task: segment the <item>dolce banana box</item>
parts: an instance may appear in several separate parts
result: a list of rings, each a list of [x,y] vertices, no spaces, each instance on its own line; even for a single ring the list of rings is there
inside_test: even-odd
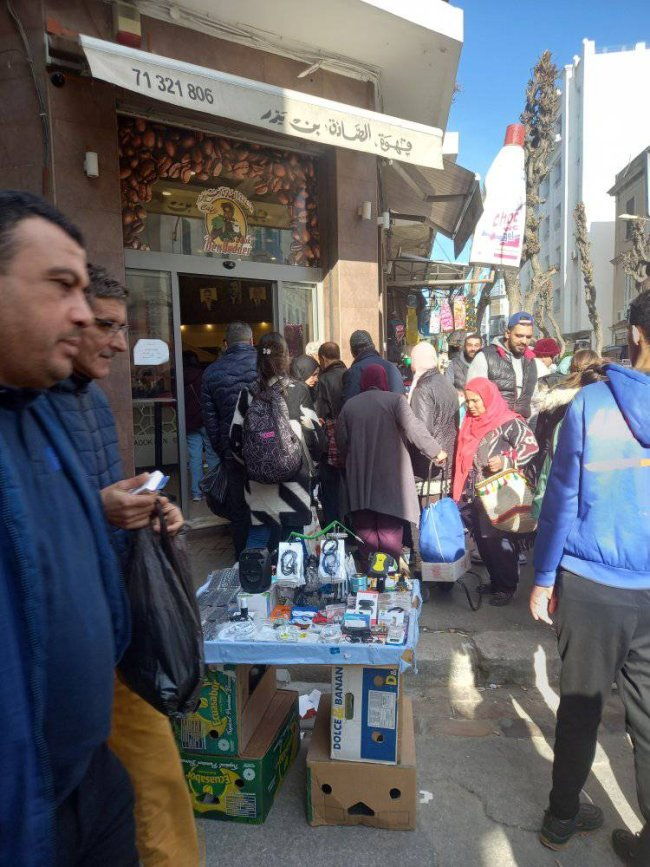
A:
[[[332,666],[331,743],[331,758],[337,760],[385,763],[396,764],[398,757],[398,736],[399,670],[394,668],[354,665]]]
[[[267,709],[277,688],[275,667],[243,665],[211,665],[207,670],[200,697],[200,702],[196,712],[181,720],[172,722],[180,750],[211,755],[238,755],[246,749],[259,720]]]
[[[237,757],[209,757],[181,753],[182,763],[195,814],[200,817],[254,824],[263,824],[270,810],[277,792],[299,750],[300,738],[297,692],[279,690],[276,693],[252,738],[244,755]]]

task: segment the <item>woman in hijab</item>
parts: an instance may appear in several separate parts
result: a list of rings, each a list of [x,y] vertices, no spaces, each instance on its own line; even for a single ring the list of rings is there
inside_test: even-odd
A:
[[[452,497],[459,503],[472,532],[481,557],[488,571],[490,582],[481,592],[493,594],[490,605],[505,606],[512,601],[519,579],[519,562],[518,551],[512,535],[496,530],[488,520],[475,494],[475,485],[505,469],[515,467],[524,470],[538,450],[536,438],[522,417],[510,410],[495,384],[484,378],[476,378],[466,383],[465,390],[467,413],[458,435]]]
[[[318,381],[319,365],[310,355],[304,354],[298,356],[291,361],[290,372],[291,378],[298,382],[304,382],[313,394]]]
[[[381,365],[372,364],[364,368],[361,375],[361,393],[345,403],[338,418],[336,435],[340,456],[345,459],[347,492],[354,530],[363,541],[362,554],[365,562],[371,553],[378,551],[389,554],[399,561],[401,555],[404,522],[419,523],[419,510],[411,461],[405,443],[410,443],[422,452],[428,460],[444,461],[447,455],[421,422],[415,417],[403,395],[390,392],[386,371]]]
[[[408,399],[411,408],[416,417],[422,421],[428,431],[441,446],[448,456],[445,466],[435,471],[432,475],[431,491],[426,491],[429,465],[421,453],[413,451],[411,455],[419,493],[426,496],[428,492],[437,499],[448,490],[442,490],[442,481],[449,483],[458,427],[458,395],[451,381],[439,372],[437,352],[430,343],[420,342],[411,351],[411,366],[414,376]]]

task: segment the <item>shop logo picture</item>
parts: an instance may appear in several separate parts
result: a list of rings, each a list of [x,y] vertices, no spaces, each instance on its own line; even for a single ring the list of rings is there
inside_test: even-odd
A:
[[[206,234],[204,238],[204,253],[230,254],[248,257],[252,252],[252,236],[249,232],[248,219],[254,212],[254,206],[241,192],[228,187],[223,186],[216,189],[203,190],[198,197],[196,203],[197,209],[205,215]]]

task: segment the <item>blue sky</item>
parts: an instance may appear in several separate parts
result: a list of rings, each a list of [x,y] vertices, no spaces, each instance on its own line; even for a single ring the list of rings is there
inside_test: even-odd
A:
[[[629,45],[643,40],[650,46],[650,0],[497,0],[450,0],[464,10],[465,36],[457,78],[461,91],[455,96],[447,129],[460,132],[459,164],[483,176],[503,141],[506,126],[519,118],[531,69],[542,51],[549,48],[559,69],[571,62],[574,55],[580,54],[584,37],[595,40],[597,48]],[[440,244],[434,246],[434,258],[445,258]],[[647,82],[643,92],[647,101],[648,87]]]

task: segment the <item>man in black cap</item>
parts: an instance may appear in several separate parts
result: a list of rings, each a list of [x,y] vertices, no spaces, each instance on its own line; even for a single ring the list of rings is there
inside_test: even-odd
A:
[[[531,314],[523,311],[512,315],[508,321],[504,336],[495,338],[491,345],[477,353],[469,368],[466,381],[481,377],[494,382],[510,409],[520,414],[525,420],[531,416],[531,402],[537,383],[537,371],[534,354],[529,348],[533,335],[533,320]]]
[[[354,360],[352,364],[343,377],[343,402],[360,393],[361,389],[360,384],[362,371],[367,365],[378,364],[386,370],[390,392],[404,394],[404,384],[396,365],[382,358],[374,345],[371,335],[366,330],[355,330],[350,337],[350,347]]]

